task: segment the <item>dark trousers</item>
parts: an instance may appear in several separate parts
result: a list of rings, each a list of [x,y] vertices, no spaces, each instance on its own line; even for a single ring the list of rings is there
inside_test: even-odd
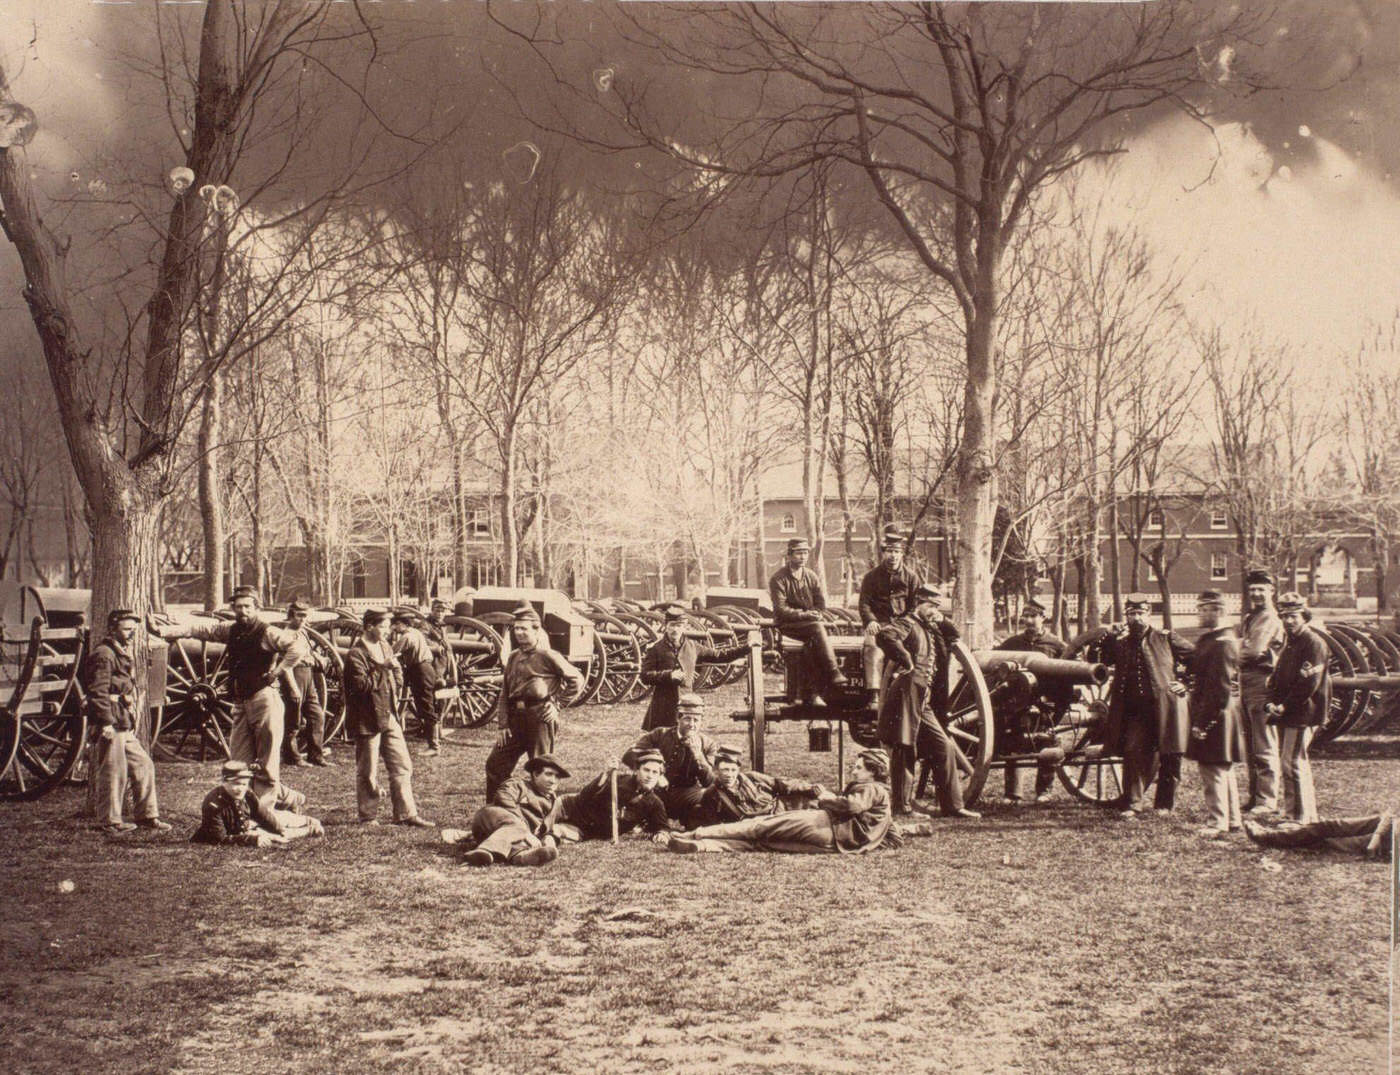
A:
[[[826,682],[839,670],[835,651],[822,623],[818,622],[801,622],[781,625],[780,630],[783,635],[804,642],[807,654]]]
[[[285,761],[301,761],[305,749],[305,757],[315,763],[324,760],[325,713],[315,688],[311,668],[307,666],[294,668],[293,673],[301,695],[300,702],[293,702],[284,692],[285,716],[283,755]]]
[[[920,723],[916,747],[918,757],[925,762],[925,778],[933,780],[941,810],[945,815],[964,809],[964,801],[956,753],[946,731],[937,717],[931,715]]]
[[[1157,786],[1154,802],[1154,808],[1171,810],[1174,806],[1177,788],[1179,783],[1182,755],[1178,753],[1158,755]]]
[[[438,684],[438,671],[430,660],[409,665],[404,669],[406,685],[410,693],[416,714],[423,727],[425,743],[434,747],[439,746],[439,722],[435,694]]]
[[[1133,809],[1142,809],[1147,786],[1152,782],[1157,764],[1155,722],[1134,715],[1127,716],[1123,734],[1123,770],[1124,806]]]
[[[706,788],[699,786],[690,787],[667,787],[657,792],[665,808],[668,817],[679,822],[687,828],[706,823],[700,815],[700,804]]]
[[[918,756],[915,746],[896,743],[886,743],[886,747],[890,757],[890,770],[892,809],[897,814],[908,814],[911,810],[915,795],[917,762]]]
[[[501,731],[485,763],[486,777],[486,796],[489,800],[500,785],[510,777],[522,754],[532,758],[547,753],[553,753],[557,726],[557,716],[553,704],[547,704],[537,709],[509,713],[507,727]]]

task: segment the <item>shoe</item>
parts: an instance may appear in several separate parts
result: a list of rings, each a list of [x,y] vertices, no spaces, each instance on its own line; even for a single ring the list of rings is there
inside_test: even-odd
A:
[[[494,855],[488,850],[478,848],[465,852],[461,858],[461,864],[466,866],[481,867],[493,865]]]
[[[137,827],[135,824],[123,821],[102,826],[101,830],[105,835],[112,836],[122,835],[134,831]]]
[[[1202,838],[1211,840],[1223,838],[1227,835],[1227,830],[1221,829],[1214,826],[1206,826],[1197,831],[1197,835]]]
[[[286,759],[282,762],[283,767],[290,768],[297,768],[304,767],[308,764],[303,758],[297,757],[298,758]]]
[[[416,815],[415,816],[395,821],[395,824],[408,827],[421,828],[436,828],[435,824],[428,820]]]
[[[368,818],[358,818],[359,824],[367,826],[376,826],[380,825],[379,819],[375,817]]]
[[[542,866],[554,861],[558,856],[557,850],[552,847],[540,847],[529,849],[512,855],[508,861],[511,866]]]
[[[830,677],[829,682],[832,687],[846,687],[849,683],[849,678],[839,671],[837,671]]]
[[[1051,802],[1053,799],[1053,792],[1047,791],[1037,795],[1034,801],[1038,804],[1045,804]]]
[[[440,840],[443,844],[454,845],[458,844],[465,840],[469,835],[466,830],[454,828],[444,828],[439,831]]]
[[[1137,816],[1137,811],[1133,808],[1129,807],[1120,812],[1119,817],[1124,820],[1136,820]]]
[[[440,754],[440,748],[435,745],[428,745],[423,752],[424,756],[435,756]]]
[[[1171,808],[1161,807],[1155,807],[1153,813],[1157,816],[1162,817],[1166,817],[1170,816],[1172,812]]]
[[[963,819],[981,819],[982,813],[964,807],[953,811],[945,815],[949,817]]]
[[[914,812],[931,817],[943,816],[941,810],[932,804],[921,802],[916,800],[912,803],[911,808]]]
[[[1242,812],[1254,817],[1263,817],[1278,814],[1277,808],[1261,803],[1259,803]]]
[[[1018,806],[1023,804],[1024,800],[1018,795],[1012,795],[1010,796],[1004,796],[1001,801],[1001,804],[1007,806]]]
[[[1254,841],[1258,841],[1263,834],[1263,830],[1257,822],[1247,819],[1242,822],[1243,829],[1247,837]]]
[[[685,854],[695,854],[701,850],[698,840],[673,835],[667,846],[670,852]]]
[[[155,831],[162,832],[171,831],[172,826],[157,817],[138,820],[137,825],[140,827]]]

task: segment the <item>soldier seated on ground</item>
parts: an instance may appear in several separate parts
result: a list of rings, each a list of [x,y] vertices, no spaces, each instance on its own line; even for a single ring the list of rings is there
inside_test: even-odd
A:
[[[731,746],[721,746],[716,749],[714,765],[715,781],[702,795],[697,813],[702,825],[723,824],[815,806],[819,786],[807,781],[786,779],[755,771],[744,771],[742,767],[743,753]]]
[[[557,857],[558,837],[554,829],[560,814],[561,798],[557,793],[559,782],[571,775],[552,754],[540,754],[524,763],[526,776],[508,778],[495,790],[488,804],[479,809],[471,820],[468,830],[444,829],[441,834],[442,841],[463,850],[462,865],[488,866],[501,861],[514,866],[537,866],[549,863]]]
[[[645,752],[658,751],[664,759],[666,784],[658,793],[670,818],[689,828],[700,821],[697,811],[704,791],[714,780],[713,760],[718,743],[701,731],[705,706],[704,700],[696,694],[686,693],[678,697],[676,725],[656,728],[643,734],[622,758],[625,765],[635,766],[637,758]]]
[[[267,782],[267,776],[259,764],[231,760],[224,763],[222,770],[223,782],[207,794],[201,806],[201,824],[190,840],[197,843],[268,847],[302,837],[324,835],[321,821],[286,808],[266,808],[253,787],[255,777]],[[304,796],[285,788],[278,803],[304,803]]]
[[[1301,849],[1328,848],[1387,861],[1391,860],[1394,820],[1390,812],[1371,816],[1323,820],[1305,824],[1285,824],[1278,829],[1268,829],[1251,819],[1243,820],[1244,831],[1252,841],[1266,847]]]
[[[637,829],[662,843],[666,839],[670,824],[665,806],[657,791],[664,783],[664,759],[659,750],[648,750],[631,755],[632,771],[617,771],[617,829],[619,836]],[[605,770],[578,790],[562,796],[560,812],[561,820],[554,826],[558,840],[610,839],[612,832],[613,801],[609,773]]]

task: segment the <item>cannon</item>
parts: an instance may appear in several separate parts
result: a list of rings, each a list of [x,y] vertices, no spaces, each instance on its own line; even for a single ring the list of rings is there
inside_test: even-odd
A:
[[[470,616],[493,628],[503,640],[504,648],[500,656],[502,663],[508,653],[510,624],[514,610],[524,605],[531,605],[539,615],[551,647],[585,674],[585,689],[572,704],[576,706],[593,700],[607,680],[607,645],[589,618],[575,610],[571,599],[561,591],[512,587],[483,587],[470,594]]]
[[[973,651],[959,640],[950,649],[948,714],[943,724],[954,747],[966,802],[976,801],[991,769],[1052,759],[1060,782],[1077,798],[1110,803],[1122,795],[1121,759],[1104,755],[1100,737],[1107,709],[1102,696],[1110,671],[1100,663],[1072,660],[1054,660],[1038,654],[1007,651]],[[831,641],[848,685],[823,693],[824,706],[802,701],[811,671],[802,642],[782,639],[783,692],[770,695],[764,681],[764,623],[748,626],[749,644],[747,707],[731,717],[748,725],[752,766],[764,768],[764,741],[770,724],[787,721],[808,723],[839,722],[860,745],[876,746],[879,686],[864,683],[861,635],[832,631]],[[930,775],[920,773],[918,792],[922,796]]]

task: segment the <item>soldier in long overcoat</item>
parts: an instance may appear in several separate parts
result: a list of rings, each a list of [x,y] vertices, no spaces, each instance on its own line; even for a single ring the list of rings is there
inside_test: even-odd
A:
[[[1189,698],[1191,728],[1187,756],[1199,764],[1209,821],[1200,834],[1211,839],[1241,827],[1241,808],[1233,766],[1246,759],[1248,751],[1239,688],[1240,644],[1233,631],[1220,626],[1225,600],[1218,590],[1206,590],[1198,597],[1198,618],[1205,632],[1197,641],[1193,665],[1194,680]]]
[[[1307,824],[1318,820],[1309,755],[1310,744],[1317,727],[1323,723],[1330,708],[1331,689],[1328,665],[1330,654],[1325,639],[1305,621],[1306,601],[1295,591],[1279,597],[1278,608],[1285,633],[1285,644],[1269,682],[1270,701],[1267,707],[1270,723],[1279,727],[1279,743],[1285,814],[1293,820]]]
[[[1175,664],[1189,662],[1195,648],[1175,632],[1161,631],[1147,624],[1148,598],[1132,596],[1125,603],[1125,623],[1112,628],[1103,640],[1103,662],[1114,667],[1104,748],[1105,753],[1123,755],[1123,817],[1130,818],[1143,808],[1143,797],[1157,769],[1156,810],[1168,811],[1174,806],[1181,759],[1189,740],[1189,711],[1185,700],[1186,688],[1176,679]]]
[[[643,730],[674,726],[676,722],[676,702],[681,692],[693,690],[697,665],[726,663],[744,658],[748,652],[747,643],[726,647],[714,647],[703,644],[685,634],[686,610],[673,604],[666,609],[662,636],[647,651],[642,661],[641,680],[652,687],[652,695],[644,717]]]

